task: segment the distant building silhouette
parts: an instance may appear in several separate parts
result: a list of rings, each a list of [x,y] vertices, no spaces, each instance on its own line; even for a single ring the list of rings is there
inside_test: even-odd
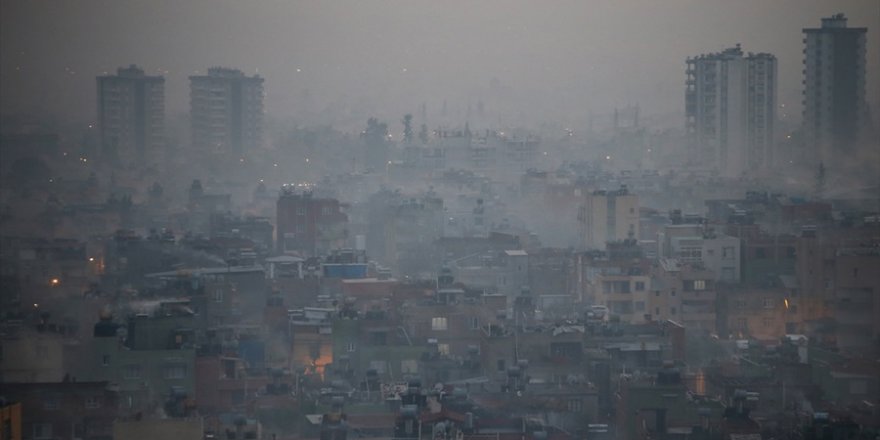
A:
[[[190,92],[192,135],[193,146],[199,151],[237,155],[243,155],[262,144],[263,96],[263,78],[256,76],[247,77],[240,70],[217,67],[209,68],[207,75],[190,76]]]
[[[805,155],[827,164],[833,162],[835,156],[855,154],[856,142],[867,124],[867,105],[865,97],[866,73],[866,38],[867,28],[848,28],[844,13],[822,19],[820,28],[803,28],[805,45],[804,54],[803,125],[806,148]]]
[[[310,256],[319,256],[325,254],[334,249],[343,247],[347,236],[348,216],[344,213],[338,200],[327,198],[314,198],[310,190],[298,191],[294,188],[285,186],[277,202],[277,249],[279,253],[296,252]]]
[[[720,53],[707,54],[687,59],[686,106],[686,126],[689,139],[691,159],[698,165],[716,169],[725,177],[737,177],[747,171],[772,164],[777,86],[777,63],[774,55],[763,53],[744,55],[738,44]]]
[[[101,152],[103,156],[130,160],[136,158],[140,159],[162,147],[164,140],[164,77],[145,75],[143,70],[135,65],[124,68],[119,68],[116,75],[102,75],[97,77],[97,103],[98,125],[100,134]]]

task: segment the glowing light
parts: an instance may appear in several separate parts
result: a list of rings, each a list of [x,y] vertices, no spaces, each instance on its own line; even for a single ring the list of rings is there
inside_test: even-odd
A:
[[[789,309],[789,301],[786,297],[786,299],[784,299],[784,304],[786,309]]]
[[[610,155],[606,155],[606,160],[611,160],[611,156]]]
[[[54,286],[60,284],[60,280],[58,278],[54,278],[50,280],[50,284]]]
[[[94,262],[95,258],[94,260],[94,257],[89,257],[89,262]]]
[[[39,306],[39,304],[38,303],[34,303],[33,306],[34,308],[38,308]]]

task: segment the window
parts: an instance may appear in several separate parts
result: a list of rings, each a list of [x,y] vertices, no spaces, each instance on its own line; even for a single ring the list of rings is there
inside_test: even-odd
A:
[[[299,216],[303,216],[306,215],[306,208],[302,206],[298,206],[296,210],[296,214]]]
[[[434,317],[432,319],[431,326],[432,330],[437,331],[443,331],[447,330],[447,317]]]
[[[747,330],[747,319],[743,317],[739,318],[737,318],[737,328],[741,330]]]
[[[223,301],[224,297],[224,293],[222,289],[216,289],[214,293],[214,301],[219,303]]]
[[[772,298],[767,298],[762,301],[763,308],[767,309],[771,309],[775,307],[775,300]]]
[[[479,321],[478,317],[470,317],[469,321],[471,330],[479,330],[480,328]]]
[[[505,359],[498,359],[496,363],[497,369],[497,371],[502,372],[506,371]]]
[[[43,398],[43,410],[58,410],[60,403],[60,397],[57,395],[48,395]]]
[[[356,348],[355,343],[351,342],[350,341],[347,345],[347,351],[350,352],[354,352]]]
[[[638,312],[644,311],[645,309],[645,302],[643,301],[635,301],[634,304],[634,310]]]
[[[583,411],[583,403],[582,399],[569,399],[567,403],[567,407],[569,413],[570,412],[578,413]]]
[[[109,366],[110,360],[110,356],[106,354],[105,353],[102,357],[102,366]]]
[[[693,282],[693,286],[694,290],[705,290],[706,288],[706,281],[704,280],[694,280]]]
[[[773,324],[773,319],[771,318],[764,318],[762,322],[763,326],[766,327],[771,327]]]
[[[49,439],[53,437],[52,432],[52,423],[33,423],[33,437],[35,440],[40,439]]]
[[[330,207],[326,206],[325,206],[323,207],[322,208],[322,214],[323,216],[327,216],[331,214],[331,211]]]
[[[102,405],[102,399],[98,396],[88,396],[85,400],[85,407],[88,409],[96,409],[101,407]]]
[[[670,307],[670,314],[674,316],[675,314],[676,316],[676,307]]]
[[[734,247],[722,247],[722,259],[734,259],[735,257],[735,252]]]
[[[165,379],[183,379],[186,375],[186,366],[181,364],[176,365],[169,365],[165,367],[164,371],[164,375]]]
[[[401,367],[400,369],[402,374],[418,374],[418,361],[414,359],[407,359],[401,361]]]
[[[644,291],[645,289],[645,283],[642,281],[636,281],[635,284],[635,291]]]
[[[450,352],[450,348],[448,343],[441,343],[439,344],[438,345],[438,352],[442,355],[444,356],[448,356]]]
[[[123,379],[139,379],[141,376],[141,365],[127,365],[123,367]]]

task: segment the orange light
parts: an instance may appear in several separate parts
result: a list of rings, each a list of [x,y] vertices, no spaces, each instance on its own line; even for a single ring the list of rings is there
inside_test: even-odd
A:
[[[52,286],[58,285],[60,282],[61,281],[57,278],[52,278],[50,282]]]

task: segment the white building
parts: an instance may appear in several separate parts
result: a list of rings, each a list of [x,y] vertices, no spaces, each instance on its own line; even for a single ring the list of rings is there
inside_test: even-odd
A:
[[[772,165],[776,100],[777,65],[775,56],[764,53],[744,55],[739,45],[719,53],[707,54],[687,59],[686,106],[686,124],[692,161],[696,164],[716,171],[725,177],[739,177],[748,171]]]
[[[804,156],[830,164],[835,157],[854,154],[855,145],[867,124],[867,106],[865,97],[866,71],[866,28],[847,28],[847,19],[842,13],[823,19],[820,28],[804,28],[804,55],[803,126],[807,150]]]
[[[247,77],[240,70],[215,67],[210,68],[207,75],[190,76],[190,92],[192,135],[193,146],[200,151],[226,154],[232,156],[241,156],[262,145],[263,97],[263,78],[257,76]]]
[[[580,223],[583,249],[596,249],[605,250],[607,242],[639,237],[639,199],[637,195],[629,192],[625,186],[615,191],[595,191],[584,196],[584,203],[579,209],[578,219]]]
[[[704,267],[714,273],[714,280],[729,283],[738,283],[741,279],[740,250],[740,239],[724,235],[707,234],[695,236],[674,237],[670,239],[671,247],[670,256],[684,263],[700,263]]]

